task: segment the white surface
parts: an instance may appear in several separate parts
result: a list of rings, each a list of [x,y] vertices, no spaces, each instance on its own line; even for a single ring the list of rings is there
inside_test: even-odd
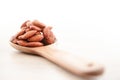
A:
[[[119,0],[99,0],[101,1],[93,0],[69,0],[71,1],[65,0],[58,0],[60,1],[54,0],[21,0],[0,0],[0,33],[0,56],[0,80],[80,80],[81,78],[71,74],[60,68],[54,64],[48,61],[43,58],[36,56],[23,54],[15,50],[9,45],[9,41],[10,37],[18,31],[20,26],[25,20],[30,19],[30,20],[37,19],[43,22],[48,25],[50,25],[54,27],[53,31],[54,31],[57,37],[58,41],[57,45],[62,49],[68,51],[73,54],[76,54],[83,57],[87,59],[92,59],[99,62],[104,64],[106,68],[106,70],[104,74],[99,78],[96,79],[99,80],[120,80],[120,7],[119,3],[120,4]]]

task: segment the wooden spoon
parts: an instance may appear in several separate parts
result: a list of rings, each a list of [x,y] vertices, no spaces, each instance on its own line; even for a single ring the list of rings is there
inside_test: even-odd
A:
[[[16,49],[23,52],[32,54],[36,54],[42,56],[50,61],[51,61],[60,66],[61,67],[62,67],[67,70],[73,73],[74,74],[78,75],[79,76],[94,76],[99,75],[103,73],[104,69],[102,65],[97,63],[88,61],[78,57],[77,55],[77,57],[72,55],[69,53],[67,53],[63,51],[56,49],[52,46],[55,44],[47,45],[49,46],[37,47],[32,47],[34,48],[30,47],[25,47],[15,44],[11,42],[10,41],[10,45]]]

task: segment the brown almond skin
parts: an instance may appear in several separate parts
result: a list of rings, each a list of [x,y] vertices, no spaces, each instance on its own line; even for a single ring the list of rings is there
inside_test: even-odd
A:
[[[28,47],[40,47],[44,45],[43,43],[39,42],[27,42],[23,40],[18,40],[17,43],[18,45]]]
[[[33,36],[28,39],[28,41],[33,42],[37,42],[41,41],[44,37],[43,34],[37,34]]]
[[[18,32],[15,36],[16,39],[17,37],[24,34],[25,33],[25,29],[20,29],[22,30]]]
[[[25,21],[21,26],[21,31],[19,31],[13,38],[12,36],[11,42],[12,42],[19,45],[27,47],[38,47],[54,43],[56,40],[56,39],[52,31],[51,32],[52,27],[48,26],[50,27],[46,27],[46,25],[42,23],[37,20],[32,21],[32,22],[29,20]]]
[[[37,31],[36,30],[32,30],[30,31],[29,31],[22,35],[17,38],[19,39],[27,39],[33,36]]]
[[[34,23],[32,24],[43,29],[43,27],[44,29],[46,25],[42,23],[37,20],[35,20],[31,23]]]
[[[38,32],[35,34],[44,34],[42,32]]]
[[[11,42],[13,42],[15,45],[17,43],[18,39],[14,38]]]
[[[30,29],[39,31],[43,30],[41,28],[33,25],[32,26],[31,24]]]
[[[21,26],[21,28],[27,27],[26,23],[31,21],[29,20],[25,21]]]
[[[28,42],[26,46],[29,47],[40,47],[44,45],[43,43],[39,42]]]
[[[55,42],[56,40],[56,39],[52,31],[51,32],[52,27],[46,27],[43,29],[44,39],[44,43],[49,44],[51,44]]]
[[[29,21],[27,23],[26,21],[26,26],[29,27],[33,24],[31,23],[33,22]]]
[[[16,35],[12,36],[10,41],[13,41],[11,42],[16,43],[16,41],[18,37],[19,36],[25,33],[25,29],[21,29],[21,31],[19,31]]]
[[[17,40],[17,44],[21,46],[27,46],[27,42],[23,40]]]
[[[27,32],[31,30],[29,27],[25,29],[25,32]]]

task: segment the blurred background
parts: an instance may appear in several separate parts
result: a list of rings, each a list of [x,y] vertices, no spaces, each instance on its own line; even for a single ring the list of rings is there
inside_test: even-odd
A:
[[[41,58],[43,62],[39,63],[39,57],[22,54],[15,54],[20,52],[15,51],[11,46],[10,48],[9,41],[10,37],[15,34],[19,30],[22,23],[27,20],[32,20],[37,19],[47,25],[53,26],[53,31],[55,34],[57,38],[57,45],[58,47],[71,53],[72,54],[76,54],[83,57],[87,59],[92,59],[99,62],[103,63],[105,65],[106,69],[105,74],[100,77],[96,79],[99,80],[120,80],[120,47],[120,1],[118,0],[0,0],[0,38],[0,72],[0,80],[14,80],[18,79],[27,80],[25,79],[34,80],[41,80],[39,79],[46,80],[82,80],[82,79],[66,72],[60,68],[59,68],[53,64],[48,62]],[[24,67],[30,65],[28,66],[36,65],[27,69],[27,68]],[[43,70],[42,70],[38,68],[44,65]],[[30,64],[30,60],[33,58],[33,59]],[[36,69],[35,70],[32,68],[36,67]],[[36,63],[33,63],[35,59]],[[20,66],[21,64],[22,68],[17,66]],[[31,72],[30,74],[31,68],[33,72]],[[53,70],[50,73],[49,70]],[[25,59],[26,62],[24,62],[24,59]],[[22,66],[23,61],[24,63]]]

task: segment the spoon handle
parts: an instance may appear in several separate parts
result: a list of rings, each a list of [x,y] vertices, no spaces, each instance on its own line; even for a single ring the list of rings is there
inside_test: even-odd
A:
[[[49,48],[43,48],[39,49],[41,50],[37,49],[34,51],[39,55],[40,55],[53,62],[61,67],[62,67],[67,70],[77,75],[84,76],[94,76],[99,75],[103,73],[103,66],[100,64],[93,62],[88,61],[81,58],[80,57],[71,55],[71,54],[57,49],[48,47]]]

